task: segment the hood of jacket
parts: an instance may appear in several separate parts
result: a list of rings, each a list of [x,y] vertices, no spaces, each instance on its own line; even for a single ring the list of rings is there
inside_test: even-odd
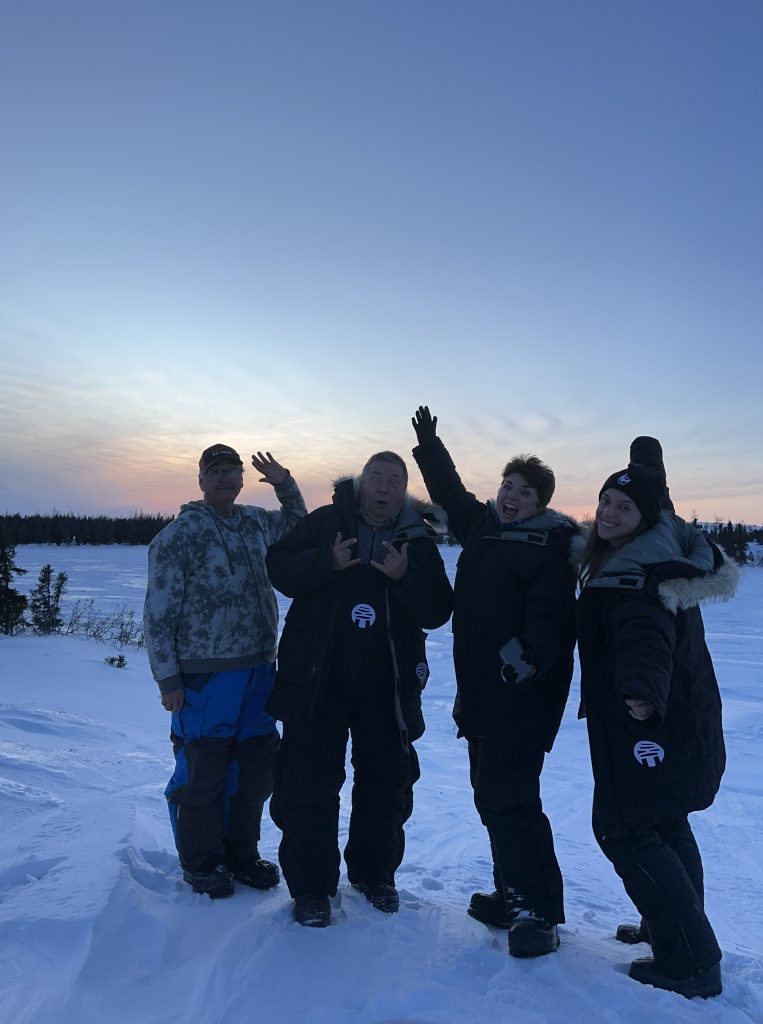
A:
[[[641,589],[649,582],[656,586],[658,597],[666,608],[674,613],[711,601],[728,601],[734,596],[739,580],[739,568],[704,533],[671,512],[663,510],[654,526],[627,542],[613,554],[587,583],[585,587],[619,587],[625,589]]]
[[[505,540],[525,541],[531,543],[545,543],[552,535],[562,539],[559,542],[568,553],[568,561],[576,570],[579,566],[585,544],[585,536],[579,523],[573,518],[548,507],[535,515],[505,530],[496,531],[496,535]],[[491,499],[486,502],[486,518],[491,524],[497,521],[495,501]]]
[[[447,519],[444,509],[434,503],[417,497],[406,492],[403,505],[395,520],[394,538],[398,540],[410,540],[416,537],[426,537],[432,540],[438,536],[438,531],[431,524],[436,523],[440,528],[439,533],[443,532]],[[358,499],[361,477],[345,475],[334,480],[333,503],[348,513],[359,513]]]

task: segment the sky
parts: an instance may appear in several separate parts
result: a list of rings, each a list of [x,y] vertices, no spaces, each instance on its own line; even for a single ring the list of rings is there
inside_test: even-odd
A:
[[[359,469],[371,453],[389,447],[407,457],[416,440],[409,419],[419,404],[429,404],[466,485],[482,498],[495,495],[504,463],[519,451],[539,454],[557,473],[554,507],[580,516],[592,512],[603,479],[626,464],[629,441],[644,432],[662,440],[676,511],[685,516],[763,522],[762,402],[763,240],[763,5],[757,0],[447,0],[278,0],[136,0],[108,3],[92,0],[0,0],[0,512],[165,512],[199,495],[196,474],[200,450],[220,440],[248,454],[267,449],[295,474],[312,508],[329,500],[333,478]],[[273,494],[251,469],[240,500],[273,507]],[[414,464],[410,490],[426,493]]]

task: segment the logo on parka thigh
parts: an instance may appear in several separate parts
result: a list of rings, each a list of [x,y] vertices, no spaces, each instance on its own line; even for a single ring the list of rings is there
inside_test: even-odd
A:
[[[354,606],[351,612],[351,618],[353,623],[360,629],[364,629],[374,624],[376,617],[376,613],[373,607],[367,604],[362,603]]]
[[[636,759],[642,766],[650,768],[656,767],[664,760],[665,752],[661,746],[653,741],[647,740],[643,740],[636,743],[633,749],[633,752]]]

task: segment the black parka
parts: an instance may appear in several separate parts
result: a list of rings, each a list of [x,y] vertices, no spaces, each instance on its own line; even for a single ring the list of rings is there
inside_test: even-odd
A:
[[[330,663],[330,656],[343,589],[352,586],[352,574],[357,570],[368,572],[368,567],[360,566],[336,572],[331,570],[332,551],[337,533],[346,538],[358,536],[358,507],[352,478],[337,483],[332,503],[310,513],[269,549],[266,564],[271,582],[278,591],[293,599],[286,617],[279,648],[275,688],[266,708],[272,716],[287,723],[307,725],[320,701]],[[435,540],[436,535],[407,499],[396,521],[391,542],[399,549],[408,542],[408,571],[399,582],[383,577],[388,640],[393,677],[390,688],[404,748],[425,731],[420,696],[428,676],[424,630],[437,628],[447,622],[452,610],[453,594]]]
[[[730,598],[735,590],[738,571],[705,536],[669,512],[663,512],[655,526],[624,545],[585,585],[579,598],[577,616],[582,698],[586,716],[595,787],[594,814],[596,830],[610,839],[636,834],[710,805],[719,787],[725,764],[720,693],[705,639],[699,601]],[[625,697],[646,699],[655,709],[655,715],[641,723],[628,713]]]
[[[510,739],[519,735],[549,751],[558,731],[571,683],[575,637],[575,572],[570,557],[571,544],[580,531],[577,524],[549,508],[511,530],[500,530],[492,502],[482,502],[466,490],[442,441],[435,437],[412,450],[432,498],[447,511],[449,528],[463,547],[458,563],[455,585],[453,626],[457,695],[453,713],[461,736]],[[515,686],[502,680],[499,649],[514,637],[520,641],[537,672],[533,677]]]

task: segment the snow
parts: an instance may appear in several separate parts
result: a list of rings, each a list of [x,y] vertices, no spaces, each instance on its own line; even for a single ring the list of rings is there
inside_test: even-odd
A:
[[[637,919],[617,878],[589,832],[591,781],[584,725],[576,720],[577,680],[556,745],[544,770],[544,803],[552,823],[566,886],[567,919],[559,952],[535,961],[516,961],[506,953],[506,935],[471,920],[464,912],[471,892],[491,887],[488,843],[471,801],[465,743],[456,739],[450,712],[455,687],[448,625],[428,638],[432,675],[424,696],[428,731],[417,745],[422,767],[404,862],[397,877],[402,903],[398,915],[381,915],[342,880],[329,929],[311,930],[295,925],[285,885],[262,894],[239,886],[233,900],[213,901],[193,894],[180,878],[162,791],[172,767],[168,716],[161,708],[144,651],[127,650],[124,671],[103,663],[113,649],[80,639],[26,635],[0,639],[0,1010],[2,1024],[167,1024],[171,1022],[295,1024],[446,1024],[572,1022],[763,1022],[763,777],[760,766],[763,731],[763,571],[744,568],[738,599],[726,605],[707,605],[704,619],[724,697],[729,766],[714,808],[692,817],[705,861],[708,911],[724,951],[724,993],[715,1001],[693,1001],[637,984],[626,976],[628,961],[649,948],[623,946],[612,939],[617,922]],[[69,573],[73,594],[140,610],[145,582],[145,547],[70,548],[31,546],[17,548],[17,563],[31,570],[21,586],[28,590],[45,561]],[[280,834],[266,816],[261,852],[274,858]],[[459,549],[442,548],[451,576]],[[340,825],[346,833],[348,809],[345,801]]]

